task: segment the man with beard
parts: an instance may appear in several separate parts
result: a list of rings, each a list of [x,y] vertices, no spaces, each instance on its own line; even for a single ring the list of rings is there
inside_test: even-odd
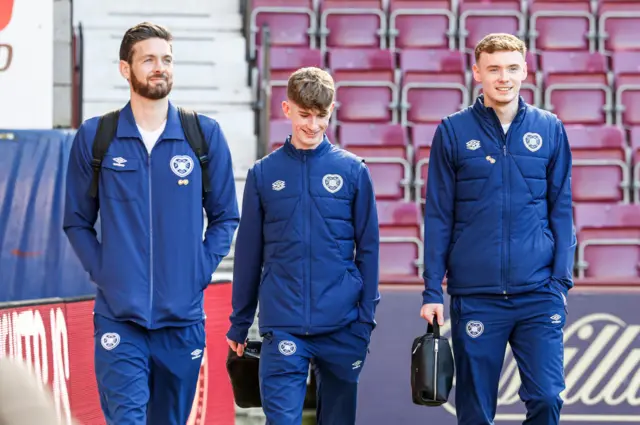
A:
[[[179,111],[168,99],[173,80],[172,36],[164,27],[150,23],[142,23],[126,31],[120,47],[120,73],[130,84],[130,100],[117,116],[117,129],[100,164],[93,159],[93,145],[97,136],[101,117],[90,118],[79,128],[71,150],[68,168],[64,229],[83,266],[97,286],[94,314],[95,368],[102,409],[108,424],[163,424],[185,425],[190,413],[205,345],[203,293],[222,258],[228,254],[239,218],[230,151],[220,126],[214,119],[196,115],[209,153],[204,159],[194,152],[183,128]],[[94,227],[99,210],[101,219],[101,241],[97,239]],[[203,242],[203,207],[206,212],[208,224]],[[91,187],[95,172],[99,172],[98,186]]]

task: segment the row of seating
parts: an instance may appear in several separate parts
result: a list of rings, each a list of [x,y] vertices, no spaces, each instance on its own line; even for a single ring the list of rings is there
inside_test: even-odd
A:
[[[327,130],[327,135],[333,143],[366,159],[372,174],[378,199],[412,201],[423,204],[426,194],[430,148],[437,124],[423,124],[406,127],[399,124],[361,123],[345,123]],[[598,126],[566,125],[566,131],[572,149],[573,165],[572,187],[574,201],[580,203],[640,203],[640,127],[633,127],[629,141],[625,133],[620,127],[608,125]],[[270,127],[271,151],[280,146],[292,129],[288,120],[274,120]]]
[[[274,45],[320,48],[323,52],[334,47],[372,47],[397,49],[414,48],[445,48],[472,51],[476,43],[486,34],[496,30],[516,34],[528,43],[531,51],[562,50],[580,50],[605,52],[640,49],[640,39],[634,35],[640,21],[640,2],[631,0],[441,0],[253,0],[250,17],[251,27],[249,47],[252,58],[263,41],[262,26],[269,26],[270,42]]]
[[[336,83],[336,122],[399,122],[404,125],[439,122],[441,118],[469,105],[481,91],[480,85],[473,79],[470,66],[474,61],[458,51],[412,49],[403,51],[397,56],[389,50],[374,49],[331,49],[325,60],[318,49],[272,47],[270,51],[271,119],[284,118],[279,104],[286,98],[286,81],[291,72],[303,66],[316,66],[329,69]],[[566,124],[618,124],[624,126],[640,125],[640,51],[634,52],[616,52],[610,59],[599,53],[577,52],[544,52],[537,55],[529,53],[527,57],[528,77],[523,83],[521,93],[528,103],[555,112]],[[254,79],[261,82],[261,69],[256,67]]]
[[[640,280],[640,205],[607,203],[585,203],[574,205],[574,221],[578,242],[575,261],[575,278],[580,279],[604,279],[611,282]],[[422,263],[424,246],[423,235],[423,218],[419,206],[415,203],[399,201],[378,201],[378,213],[380,225],[381,244],[380,255],[382,279],[388,283],[396,283],[419,282],[423,267]]]

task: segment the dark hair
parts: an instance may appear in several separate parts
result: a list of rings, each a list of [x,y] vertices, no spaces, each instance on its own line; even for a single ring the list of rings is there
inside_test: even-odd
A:
[[[326,112],[329,108],[334,100],[335,91],[334,80],[328,72],[316,67],[306,67],[297,70],[289,77],[287,91],[287,98],[303,109],[321,112]]]
[[[120,47],[120,51],[119,53],[120,59],[131,63],[134,47],[138,42],[153,38],[160,38],[170,43],[173,39],[172,35],[168,29],[160,25],[147,22],[142,22],[127,30],[123,37]]]

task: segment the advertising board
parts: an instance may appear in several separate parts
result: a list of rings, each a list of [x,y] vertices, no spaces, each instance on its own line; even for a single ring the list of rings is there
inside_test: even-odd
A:
[[[106,425],[101,412],[94,373],[93,299],[84,298],[72,300],[45,300],[29,305],[11,306],[5,303],[0,309],[0,357],[24,358],[33,369],[38,379],[52,391],[57,413],[65,424],[71,424],[72,416],[82,425]],[[227,351],[224,341],[230,310],[230,299],[231,285],[227,283],[211,284],[205,293],[207,344],[203,358],[196,396],[188,425],[229,425],[234,423],[235,412],[232,392],[225,366]]]
[[[575,289],[570,292],[567,320],[564,328],[566,389],[562,395],[564,402],[560,423],[587,425],[640,423],[640,318],[637,307],[640,303],[640,290],[605,289]],[[420,287],[384,287],[376,318],[378,326],[372,337],[371,352],[361,376],[359,393],[357,425],[375,425],[428,423],[442,425],[455,425],[455,392],[466,390],[454,386],[448,403],[441,407],[425,407],[412,404],[410,390],[410,364],[411,344],[414,338],[426,332],[426,322],[418,316],[421,300]],[[496,424],[521,424],[525,418],[525,408],[519,397],[520,377],[511,351],[507,349],[499,386]],[[448,320],[442,331],[449,338],[450,325]],[[445,317],[449,317],[447,296],[445,300]]]

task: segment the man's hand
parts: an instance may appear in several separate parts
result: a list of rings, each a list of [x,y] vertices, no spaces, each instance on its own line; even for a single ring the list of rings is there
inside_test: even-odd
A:
[[[240,358],[243,354],[246,346],[246,341],[244,344],[240,344],[227,338],[227,342],[229,346],[232,350],[236,352],[236,353]]]
[[[443,304],[426,304],[421,307],[420,316],[429,322],[428,323],[433,325],[433,316],[437,317],[437,321],[438,325],[443,326],[444,324],[444,308]]]

